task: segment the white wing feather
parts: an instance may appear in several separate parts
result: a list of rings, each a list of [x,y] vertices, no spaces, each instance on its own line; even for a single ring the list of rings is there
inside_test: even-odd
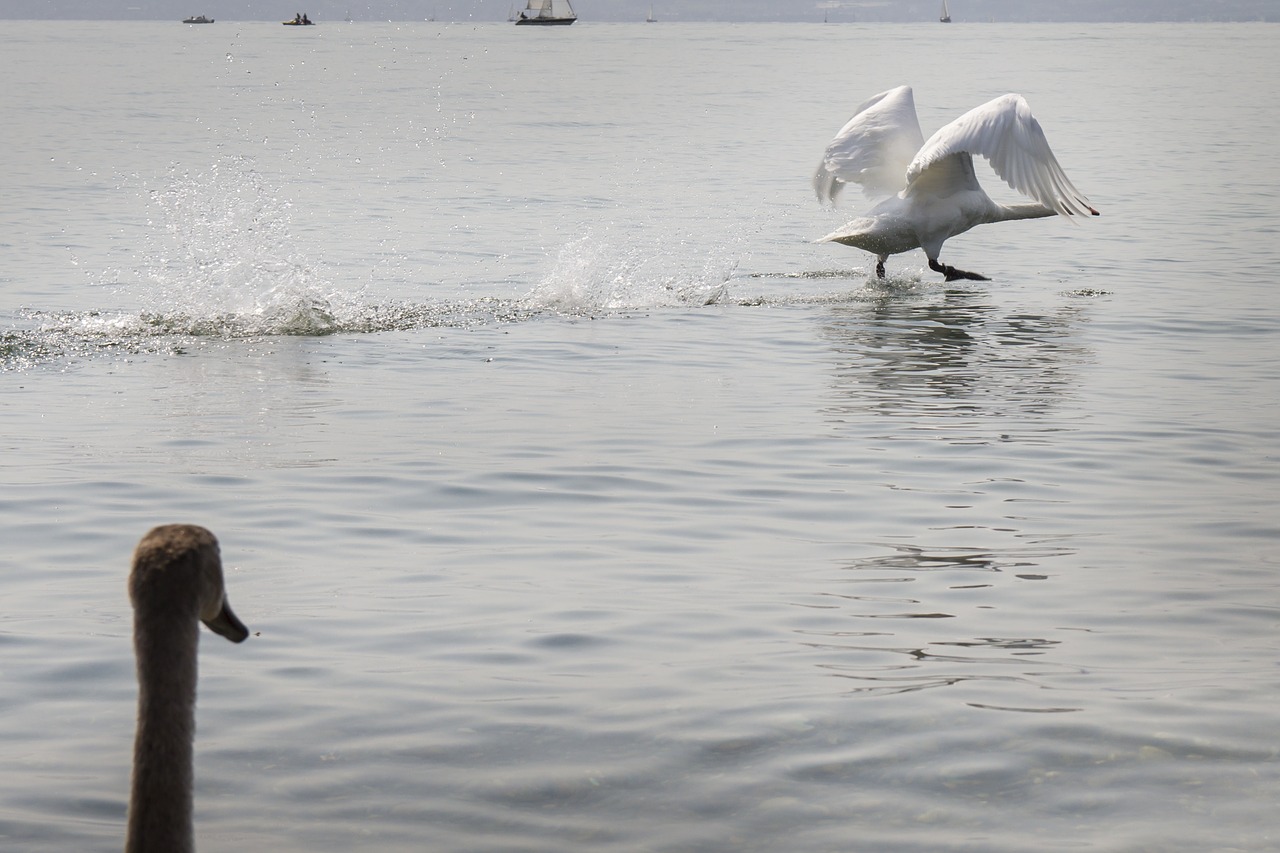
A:
[[[971,110],[936,132],[921,148],[908,167],[906,177],[909,184],[936,163],[958,153],[984,156],[995,171],[1009,186],[1062,215],[1096,213],[1084,195],[1077,190],[1066,176],[1049,146],[1040,124],[1033,116],[1025,99],[1018,94],[1007,94]]]
[[[821,201],[834,203],[844,183],[858,183],[869,197],[878,198],[895,194],[907,186],[907,168],[924,142],[910,86],[901,86],[876,95],[859,106],[853,117],[828,145],[813,178],[814,189]]]

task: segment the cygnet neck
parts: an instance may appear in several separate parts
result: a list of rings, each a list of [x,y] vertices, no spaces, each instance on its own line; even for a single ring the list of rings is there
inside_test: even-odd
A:
[[[134,748],[134,766],[125,853],[193,853],[193,748],[200,621],[237,644],[247,637],[248,631],[226,604],[218,542],[210,531],[193,525],[169,525],[154,529],[138,543],[128,587],[134,607],[134,641],[139,687],[138,717]]]

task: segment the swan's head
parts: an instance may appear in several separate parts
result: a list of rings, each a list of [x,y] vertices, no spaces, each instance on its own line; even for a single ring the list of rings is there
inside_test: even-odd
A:
[[[219,546],[216,537],[207,529],[194,525],[175,524],[156,527],[145,535],[136,547],[129,585],[131,599],[139,618],[197,617],[214,632],[234,642],[242,642],[248,635],[248,630],[232,611],[226,600]]]

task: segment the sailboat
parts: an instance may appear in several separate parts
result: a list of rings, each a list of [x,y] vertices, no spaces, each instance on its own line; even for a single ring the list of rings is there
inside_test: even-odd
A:
[[[654,15],[653,8],[651,5],[646,21],[648,23],[654,23],[658,21]]]
[[[943,23],[951,23],[952,21],[948,7],[947,0],[942,0],[941,12],[939,21]]]
[[[516,25],[569,25],[578,19],[569,0],[528,0],[527,6],[515,21]]]

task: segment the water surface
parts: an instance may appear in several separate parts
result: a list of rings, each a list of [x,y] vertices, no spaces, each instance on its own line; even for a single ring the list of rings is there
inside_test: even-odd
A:
[[[201,522],[221,536],[232,603],[254,633],[243,646],[203,639],[197,757],[197,833],[200,850],[699,851],[1255,851],[1275,845],[1277,636],[1277,340],[1272,142],[1280,128],[1270,26],[577,26],[553,34],[496,25],[329,24],[305,30],[220,22],[214,26],[15,23],[0,37],[7,168],[0,278],[5,688],[0,703],[0,838],[15,851],[120,849],[135,699],[124,576],[135,540],[157,522]],[[911,82],[926,132],[1004,90],[1025,93],[1067,171],[1104,215],[1086,226],[1047,220],[981,229],[947,243],[944,259],[993,280],[944,285],[917,254],[892,258],[887,282],[869,280],[868,255],[811,241],[852,213],[820,209],[806,183],[824,143],[866,96]]]

